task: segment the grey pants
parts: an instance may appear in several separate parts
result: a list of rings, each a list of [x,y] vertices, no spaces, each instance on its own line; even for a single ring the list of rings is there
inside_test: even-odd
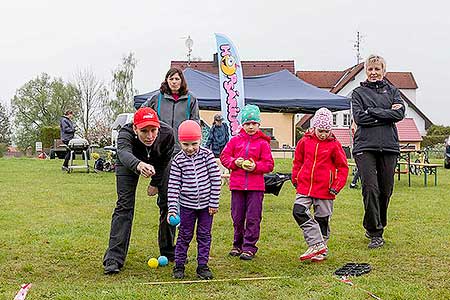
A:
[[[323,242],[327,243],[330,233],[330,228],[329,223],[333,210],[333,200],[326,200],[314,198],[299,194],[297,193],[293,209],[293,215],[296,221],[302,230],[306,243],[310,246]],[[313,205],[314,213],[314,218],[312,215],[310,210]]]

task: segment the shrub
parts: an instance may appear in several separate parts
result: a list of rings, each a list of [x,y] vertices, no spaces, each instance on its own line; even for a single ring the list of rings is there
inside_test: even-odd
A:
[[[59,126],[43,126],[41,129],[40,138],[44,148],[49,148],[53,146],[53,142],[55,138],[56,139],[60,138],[60,130]]]
[[[444,142],[448,135],[432,135],[428,136],[428,135],[423,137],[423,140],[421,144],[422,147],[427,147],[436,145]]]
[[[0,143],[0,158],[4,156],[4,155],[7,151],[7,145],[4,143]]]

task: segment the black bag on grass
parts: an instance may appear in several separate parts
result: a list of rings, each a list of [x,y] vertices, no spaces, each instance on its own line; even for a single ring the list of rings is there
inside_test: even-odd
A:
[[[98,158],[94,163],[94,169],[98,171],[102,171],[104,170],[104,166],[105,160],[102,158]]]
[[[287,181],[291,179],[291,174],[289,173],[269,173],[271,174],[266,174],[264,175],[265,187],[265,193],[272,194],[276,196],[278,196],[281,189],[285,181]]]

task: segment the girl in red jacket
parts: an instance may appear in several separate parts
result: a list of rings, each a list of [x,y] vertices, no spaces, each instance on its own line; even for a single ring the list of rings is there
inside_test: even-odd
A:
[[[303,232],[308,248],[304,254],[300,256],[300,260],[323,261],[326,257],[328,252],[327,243],[330,232],[329,222],[333,211],[333,200],[340,190],[345,186],[348,173],[347,159],[340,143],[331,132],[333,116],[327,108],[319,108],[312,120],[312,128],[306,132],[304,136],[298,143],[295,150],[292,172],[292,181],[296,189],[296,197],[293,209],[293,215]],[[310,213],[311,205],[314,209],[314,216]]]
[[[260,225],[262,217],[262,206],[265,188],[264,179],[264,173],[268,173],[273,170],[274,164],[269,143],[271,139],[259,130],[260,122],[260,112],[258,107],[254,105],[246,105],[241,112],[241,120],[242,128],[239,134],[232,138],[225,147],[221,154],[220,159],[223,165],[227,168],[231,170],[230,178],[231,202],[231,212],[234,229],[234,236],[233,247],[229,254],[232,256],[238,256],[244,260],[252,260],[258,249],[255,245],[259,239],[260,233]]]

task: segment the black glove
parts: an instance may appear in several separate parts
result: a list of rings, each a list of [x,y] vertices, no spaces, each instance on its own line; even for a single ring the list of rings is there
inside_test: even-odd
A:
[[[338,194],[338,191],[336,189],[332,188],[330,188],[329,191],[331,194],[336,195]]]

